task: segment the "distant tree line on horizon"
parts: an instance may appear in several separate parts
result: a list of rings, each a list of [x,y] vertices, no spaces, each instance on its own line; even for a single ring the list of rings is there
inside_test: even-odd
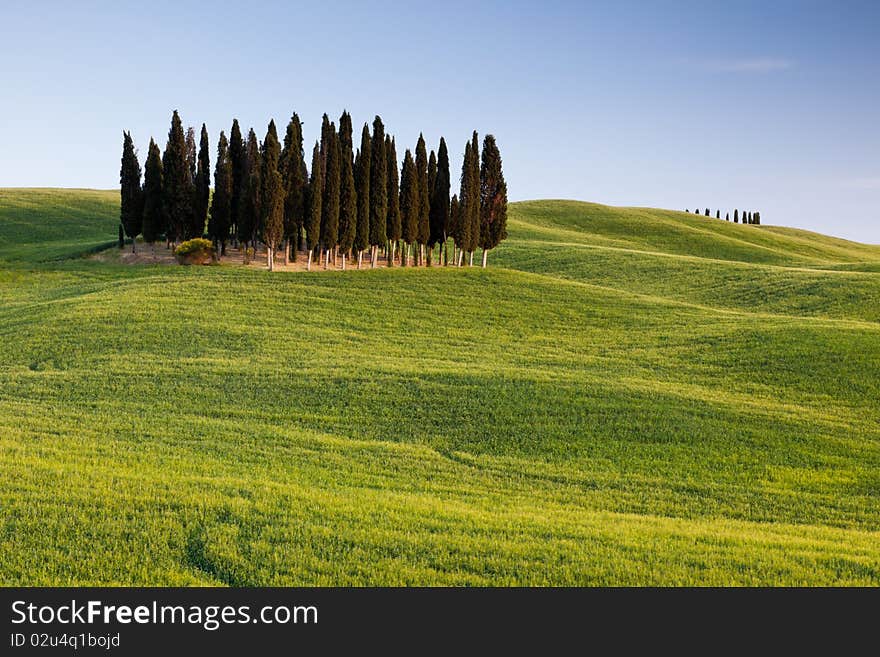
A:
[[[244,138],[237,120],[233,120],[229,138],[221,130],[214,170],[214,189],[211,195],[208,129],[202,124],[198,150],[192,126],[184,133],[181,120],[175,109],[164,153],[151,137],[141,185],[141,168],[130,132],[124,132],[121,171],[120,244],[126,234],[131,239],[133,252],[138,235],[154,247],[163,236],[169,249],[178,241],[207,236],[221,259],[230,243],[240,246],[248,259],[249,249],[265,244],[268,269],[274,270],[276,249],[282,249],[285,264],[305,250],[309,270],[316,252],[325,268],[341,256],[344,270],[347,255],[356,256],[358,269],[368,249],[371,266],[376,267],[381,247],[389,264],[408,266],[411,252],[413,264],[431,266],[434,248],[440,247],[439,261],[446,265],[472,265],[474,251],[482,249],[482,267],[486,266],[488,252],[506,238],[507,192],[500,153],[493,134],[485,135],[481,152],[476,130],[465,146],[459,193],[450,197],[449,158],[445,139],[441,137],[437,151],[428,153],[421,133],[414,154],[407,148],[400,172],[395,139],[386,133],[381,118],[376,115],[371,129],[364,123],[359,148],[354,150],[351,115],[344,110],[337,126],[324,113],[320,137],[313,146],[310,167],[306,166],[300,118],[294,112],[281,144],[273,119],[261,143],[252,128]],[[448,241],[453,240],[453,258],[449,260]]]
[[[742,216],[742,224],[749,224],[760,225],[760,212],[749,212],[743,211]],[[740,223],[740,215],[738,209],[734,209],[733,222],[736,223]],[[711,217],[710,209],[706,207],[705,212],[705,217]],[[720,219],[720,210],[716,210],[715,218]],[[730,214],[726,212],[725,220],[729,222],[730,220]],[[700,215],[700,210],[696,209],[693,213]],[[689,213],[690,209],[686,209],[685,212]]]

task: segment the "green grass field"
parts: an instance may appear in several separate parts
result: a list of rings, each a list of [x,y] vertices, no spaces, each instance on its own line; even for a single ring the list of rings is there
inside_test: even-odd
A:
[[[741,225],[675,212],[544,200],[510,205],[509,240],[489,256],[489,270],[444,268],[274,274],[240,267],[129,266],[83,257],[116,238],[118,192],[0,189],[0,583],[7,585],[774,585],[880,585],[880,249],[794,229]]]

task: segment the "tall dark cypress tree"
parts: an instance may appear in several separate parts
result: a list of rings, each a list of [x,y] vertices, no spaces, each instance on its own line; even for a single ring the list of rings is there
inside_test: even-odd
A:
[[[729,213],[726,213],[726,215],[725,220],[729,222],[730,221],[730,217]]]
[[[121,160],[120,179],[120,192],[121,196],[120,213],[120,220],[125,232],[132,240],[132,252],[136,253],[136,237],[142,232],[143,195],[141,185],[141,169],[130,133],[124,132],[123,152]]]
[[[239,220],[239,233],[238,238],[245,250],[245,255],[247,260],[247,244],[252,244],[255,248],[262,210],[261,206],[262,194],[262,185],[261,178],[262,158],[259,143],[252,127],[248,133],[246,154],[247,162],[247,186],[242,205],[242,210]]]
[[[342,269],[345,270],[346,256],[353,246],[357,224],[357,199],[354,170],[352,131],[352,125],[350,116],[345,110],[339,120],[339,140],[341,171],[340,178],[339,227],[339,247],[342,259]]]
[[[448,236],[452,238],[454,243],[453,256],[453,263],[457,265],[458,259],[456,252],[457,245],[460,244],[460,227],[461,223],[460,216],[460,207],[458,195],[453,195],[450,202],[450,206],[448,232]]]
[[[480,160],[478,136],[474,130],[470,146],[470,155],[468,159],[467,184],[466,188],[463,187],[461,199],[462,209],[461,217],[463,225],[464,249],[468,254],[468,263],[470,267],[473,263],[473,253],[479,245],[480,237]]]
[[[754,219],[754,221],[756,225],[760,225],[760,212],[755,212]]]
[[[748,224],[752,224],[753,222],[753,217],[752,212],[749,212],[748,215]]]
[[[188,231],[188,237],[201,237],[204,233],[210,198],[210,165],[209,152],[210,146],[205,123],[201,128],[199,149],[196,164],[196,171],[194,179],[194,193],[192,223]]]
[[[322,216],[320,238],[324,251],[325,266],[329,265],[331,253],[334,253],[338,243],[341,188],[341,169],[339,140],[335,125],[331,123],[325,146],[327,152],[322,155],[326,163],[322,204]]]
[[[471,196],[470,190],[471,180],[471,141],[466,143],[462,166],[458,204],[458,214],[453,238],[459,251],[455,265],[461,266],[471,238],[469,233],[471,226],[468,216],[469,211],[468,202]]]
[[[321,163],[320,143],[316,141],[313,151],[311,165],[311,176],[308,191],[308,199],[309,209],[305,224],[306,244],[308,252],[308,262],[307,267],[310,271],[314,249],[319,245],[322,214],[323,186]]]
[[[398,165],[395,140],[386,134],[385,149],[386,153],[387,199],[387,208],[386,235],[389,242],[388,255],[388,265],[392,267],[398,242],[401,238],[401,222]]]
[[[430,214],[430,203],[436,179],[437,171],[437,157],[435,152],[432,148],[429,155],[427,170],[427,186],[429,210],[429,216]]]
[[[377,114],[373,123],[373,133],[371,141],[370,176],[371,183],[370,190],[369,241],[372,248],[371,259],[371,266],[375,268],[378,255],[378,247],[386,242],[387,202],[387,184],[383,184],[387,177],[387,161],[385,151],[385,139],[384,126],[381,119]]]
[[[416,182],[419,202],[418,207],[418,227],[416,236],[417,248],[417,265],[423,264],[423,247],[427,242],[430,234],[429,217],[430,210],[428,193],[428,162],[425,142],[422,134],[420,133],[415,152]]]
[[[163,229],[162,186],[163,175],[161,154],[158,147],[151,137],[144,173],[144,199],[142,232],[144,237],[144,241],[150,244],[155,257],[155,242],[159,237]]]
[[[734,223],[738,223],[739,221],[738,209],[735,209],[734,212]]]
[[[357,201],[357,219],[354,245],[354,249],[358,254],[358,269],[361,265],[363,252],[369,244],[370,187],[371,141],[368,124],[365,124],[362,130],[361,143],[355,162],[355,178]]]
[[[710,215],[710,209],[707,207],[705,210],[705,216],[709,217]]]
[[[261,196],[261,219],[262,237],[267,249],[267,265],[270,272],[274,270],[275,251],[282,242],[284,234],[284,202],[285,198],[283,182],[279,167],[281,149],[274,120],[270,120],[262,147],[261,178],[262,189]]]
[[[716,210],[716,219],[720,219],[720,209],[718,210]]]
[[[500,153],[493,135],[489,134],[484,137],[480,175],[480,236],[479,245],[482,250],[482,267],[486,268],[488,251],[494,248],[507,237],[506,223],[507,219],[507,188],[503,173]]]
[[[410,247],[415,242],[418,231],[418,220],[419,202],[415,166],[411,152],[408,148],[405,153],[400,183],[401,234],[404,244],[401,260],[403,266],[407,266]]]
[[[437,158],[436,173],[431,189],[430,212],[429,222],[430,226],[430,231],[428,243],[428,262],[430,263],[432,251],[436,244],[445,245],[449,220],[450,202],[449,196],[450,188],[450,177],[448,153],[445,140],[441,137]]]
[[[239,233],[239,218],[244,210],[244,201],[248,184],[248,173],[246,148],[237,119],[233,119],[229,141],[229,157],[232,176],[232,187],[230,225],[230,233],[238,239]]]
[[[226,245],[229,237],[231,220],[232,191],[233,183],[231,161],[229,155],[229,147],[227,139],[223,131],[221,131],[218,146],[214,175],[214,193],[211,204],[209,226],[209,235],[215,246],[215,251],[221,257],[226,254]]]
[[[169,243],[175,242],[183,236],[191,213],[192,194],[186,153],[187,149],[185,138],[180,118],[176,109],[173,114],[167,142],[163,158],[163,205],[166,221],[166,238]]]
[[[305,218],[305,191],[308,184],[304,159],[303,143],[301,122],[297,114],[294,112],[287,127],[281,157],[280,167],[285,195],[284,215],[285,257],[285,265],[289,262],[291,247],[294,251],[294,260]]]
[[[197,152],[194,127],[189,126],[186,131],[185,136],[187,169],[186,167],[186,176],[190,197],[189,213],[186,218],[183,228],[183,234],[186,239],[190,239],[197,236],[194,233],[196,205],[196,195],[195,178],[197,170]],[[200,232],[198,236],[202,236]]]

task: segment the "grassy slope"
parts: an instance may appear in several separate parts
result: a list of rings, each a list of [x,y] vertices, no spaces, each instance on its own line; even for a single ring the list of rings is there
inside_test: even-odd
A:
[[[4,583],[435,584],[880,583],[880,316],[880,249],[797,231],[727,224],[677,213],[554,202],[519,203],[511,207],[511,239],[491,257],[489,271],[423,270],[271,275],[234,268],[123,267],[81,259],[56,260],[113,238],[117,200],[111,193],[5,191],[0,193],[0,458],[0,577]],[[49,216],[70,218],[50,250],[16,243]]]

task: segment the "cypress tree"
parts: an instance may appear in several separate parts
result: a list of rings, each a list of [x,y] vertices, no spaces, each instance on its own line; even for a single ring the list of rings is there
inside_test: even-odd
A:
[[[738,209],[735,209],[734,212],[734,223],[738,223],[739,221]]]
[[[322,117],[322,123],[320,144],[321,162],[321,168],[322,178],[326,185],[327,178],[326,174],[327,160],[330,148],[330,142],[335,132],[335,126],[332,126],[328,116],[325,112]]]
[[[289,262],[291,247],[294,251],[294,259],[305,218],[305,191],[308,184],[304,159],[303,143],[301,122],[297,114],[293,113],[286,130],[280,165],[285,196],[284,212],[285,264]]]
[[[460,181],[460,188],[457,208],[458,210],[453,237],[459,252],[455,265],[460,267],[470,239],[469,233],[470,227],[470,223],[467,216],[469,211],[467,204],[469,196],[470,175],[471,167],[471,143],[467,142],[465,148],[463,159]]]
[[[448,236],[453,239],[453,263],[457,264],[458,260],[457,249],[459,232],[460,222],[460,206],[457,194],[454,194],[450,202],[449,224],[448,229]]]
[[[387,182],[386,193],[388,205],[386,227],[386,236],[389,242],[388,255],[388,266],[393,266],[394,258],[398,243],[401,238],[402,231],[400,205],[400,196],[398,166],[395,140],[386,134],[385,148],[386,156],[386,178]]]
[[[324,251],[325,267],[329,265],[330,253],[334,251],[338,244],[341,189],[341,170],[339,141],[335,126],[332,122],[325,146],[327,152],[322,155],[326,163],[322,204],[322,216],[320,238]]]
[[[339,230],[338,242],[342,257],[342,269],[345,269],[346,256],[353,246],[357,221],[357,197],[355,184],[353,155],[352,126],[350,115],[344,111],[339,122],[339,140],[341,170],[340,177]]]
[[[261,205],[261,220],[263,240],[267,248],[267,266],[270,271],[274,271],[274,258],[276,248],[281,244],[284,234],[284,202],[285,198],[283,182],[279,168],[281,146],[278,139],[275,123],[272,119],[268,126],[267,133],[263,143],[261,179],[262,186]]]
[[[307,268],[310,272],[313,252],[320,239],[320,235],[322,212],[323,188],[320,147],[319,142],[316,141],[313,151],[311,166],[311,176],[308,191],[308,199],[309,209],[305,224],[306,242],[308,254]]]
[[[189,126],[186,131],[185,135],[186,153],[186,159],[188,170],[189,180],[192,185],[194,183],[197,168],[196,157],[197,159],[194,127]]]
[[[430,227],[428,243],[428,260],[430,264],[433,247],[437,244],[445,245],[449,220],[450,206],[449,194],[450,190],[450,178],[448,154],[445,140],[441,137],[437,155],[436,174],[431,188],[430,211],[429,221]],[[444,263],[448,259],[444,256]]]
[[[141,233],[142,227],[143,199],[141,184],[141,169],[130,133],[124,131],[123,151],[120,172],[120,192],[121,196],[120,213],[120,222],[125,232],[132,240],[132,253],[136,253],[136,237]]]
[[[431,242],[431,204],[437,172],[437,158],[433,148],[428,156],[427,175],[426,194],[428,202],[427,223],[426,221],[427,230],[425,236],[425,263],[429,268],[432,264],[432,257],[433,245]]]
[[[194,193],[192,221],[187,234],[191,237],[201,237],[204,233],[210,198],[210,177],[209,146],[208,134],[204,123],[201,128],[199,149],[196,164],[196,170],[194,178]]]
[[[416,265],[421,265],[423,261],[423,248],[427,243],[430,234],[429,217],[430,212],[428,190],[428,162],[425,142],[422,134],[420,133],[415,152],[416,184],[418,195],[418,227],[416,236],[417,250]]]
[[[705,216],[709,217],[710,215],[710,209],[707,207],[705,210]]]
[[[730,218],[729,211],[726,215],[725,220],[729,222],[730,220]]]
[[[197,236],[194,232],[196,205],[196,195],[195,178],[197,170],[197,154],[194,127],[190,126],[185,133],[186,155],[186,177],[190,198],[189,210],[183,228],[183,234],[186,239],[190,239]],[[202,236],[200,231],[198,236]]]
[[[756,225],[760,225],[760,212],[755,212],[754,219]]]
[[[405,153],[400,183],[401,234],[404,244],[401,260],[402,266],[407,266],[410,247],[416,239],[418,228],[418,190],[416,185],[415,164],[410,150],[406,149]]]
[[[247,185],[242,202],[242,210],[239,220],[239,231],[238,240],[243,244],[245,251],[246,260],[248,243],[255,247],[261,214],[262,185],[261,180],[261,168],[262,160],[259,143],[252,127],[248,134],[246,149]]]
[[[373,133],[371,143],[370,176],[371,183],[370,190],[369,241],[372,248],[371,261],[371,266],[375,267],[378,254],[378,245],[386,243],[387,201],[387,184],[383,184],[387,179],[387,161],[385,151],[385,142],[384,127],[378,114],[373,121]]]
[[[121,223],[118,226],[118,247],[120,250],[124,249],[124,241],[125,237],[124,233],[124,229]]]
[[[469,149],[466,149],[466,162],[467,168],[463,169],[462,180],[462,188],[460,198],[463,248],[468,254],[468,265],[472,265],[473,253],[479,245],[480,237],[480,161],[478,135],[474,130]]]
[[[232,235],[238,237],[239,233],[239,218],[243,212],[248,180],[248,174],[246,148],[237,119],[233,119],[229,141],[229,156],[232,179],[232,191],[230,209],[230,231]]]
[[[753,223],[753,219],[752,212],[749,212],[748,215],[748,223],[751,224]]]
[[[228,141],[223,131],[221,131],[218,146],[214,175],[214,193],[211,204],[209,226],[209,235],[217,250],[220,257],[226,254],[226,245],[230,230],[232,194],[232,168],[229,153]]]
[[[167,142],[163,158],[163,206],[166,223],[166,238],[169,244],[177,241],[185,234],[185,230],[191,211],[192,194],[190,188],[189,170],[186,158],[186,143],[182,126],[177,110],[173,114]]]
[[[358,268],[360,268],[363,252],[369,244],[370,183],[371,143],[368,124],[365,124],[362,131],[361,144],[355,162],[355,179],[357,202],[357,218],[354,243],[353,248],[358,252]]]
[[[151,138],[144,170],[144,194],[143,223],[142,230],[145,242],[149,243],[155,256],[155,242],[161,234],[163,226],[163,219],[162,196],[163,178],[162,161],[159,149],[155,142]]]
[[[482,250],[482,267],[486,268],[488,251],[497,246],[501,241],[507,237],[506,225],[507,217],[507,188],[503,173],[500,153],[493,135],[489,134],[484,138],[480,174],[480,246]]]
[[[716,211],[716,219],[720,219],[720,209],[719,209],[717,210]]]

